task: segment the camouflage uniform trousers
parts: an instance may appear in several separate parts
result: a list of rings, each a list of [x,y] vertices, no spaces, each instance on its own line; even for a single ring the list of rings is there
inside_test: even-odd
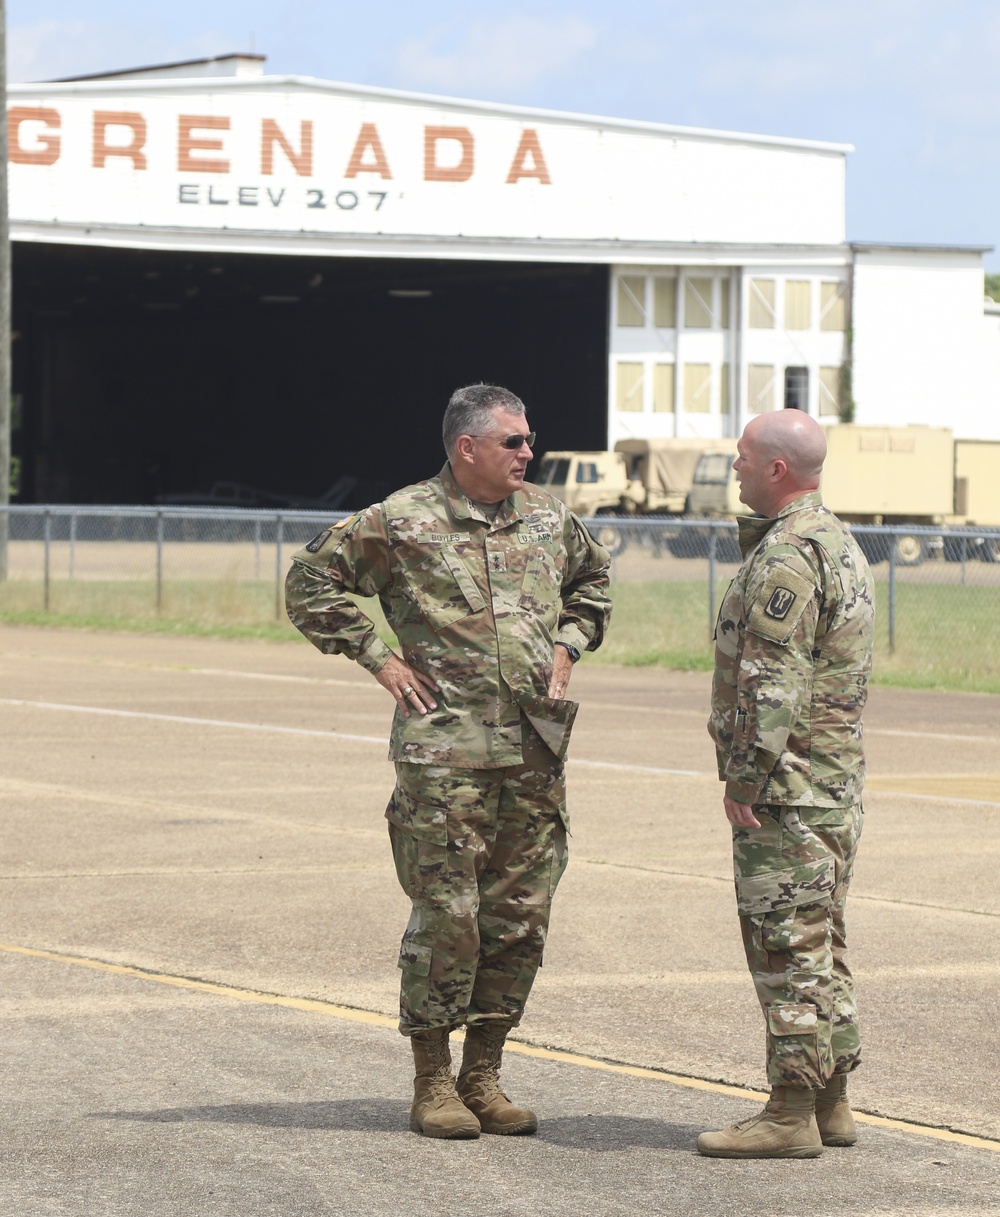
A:
[[[542,957],[552,898],[567,863],[564,768],[523,718],[523,763],[503,769],[468,769],[397,762],[397,784],[386,813],[398,879],[413,905],[401,946],[400,1031],[407,1036],[420,1029],[502,1019],[518,1024]]]
[[[846,963],[845,906],[864,815],[860,803],[842,810],[774,805],[754,807],[760,829],[733,828],[736,889],[745,952],[766,1023],[767,1063],[769,1084],[821,1089],[834,1073],[848,1073],[860,1064],[861,1047],[852,975]]]

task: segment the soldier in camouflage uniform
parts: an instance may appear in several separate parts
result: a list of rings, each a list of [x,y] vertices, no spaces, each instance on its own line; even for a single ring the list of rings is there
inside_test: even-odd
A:
[[[743,501],[760,515],[739,519],[742,565],[723,602],[717,626],[710,733],[716,745],[720,779],[725,782],[724,808],[733,828],[736,895],[746,955],[764,1015],[771,1098],[761,1114],[721,1132],[702,1133],[697,1146],[703,1155],[732,1157],[815,1157],[825,1145],[853,1145],[857,1134],[846,1095],[846,1077],[861,1061],[852,977],[845,960],[845,904],[862,823],[861,800],[865,769],[861,719],[871,667],[874,615],[873,594],[866,560],[847,528],[822,504],[818,489],[827,444],[821,426],[796,410],[756,417],[746,426],[735,463]]]
[[[505,389],[480,384],[455,391],[442,427],[448,460],[439,476],[399,491],[359,514],[324,531],[295,555],[286,585],[289,618],[322,652],[349,655],[375,676],[397,701],[389,748],[398,779],[386,813],[397,875],[413,906],[401,946],[401,1032],[410,1039],[417,1067],[411,1127],[429,1136],[454,1137],[535,1132],[535,1114],[510,1103],[498,1082],[504,1038],[519,1021],[542,956],[552,897],[566,864],[565,756],[577,704],[565,698],[572,667],[582,651],[600,646],[609,614],[609,557],[561,502],[523,480],[533,441],[521,400]],[[401,657],[377,637],[373,623],[349,596],[377,597],[400,643]],[[467,1027],[462,1066],[456,1083],[451,1070],[449,1032]]]

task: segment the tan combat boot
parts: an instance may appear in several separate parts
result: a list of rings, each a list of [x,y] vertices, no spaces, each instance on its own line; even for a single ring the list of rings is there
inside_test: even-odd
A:
[[[817,1092],[815,1110],[816,1119],[823,1145],[838,1147],[846,1147],[854,1145],[858,1139],[856,1126],[847,1097],[847,1074],[842,1073],[833,1075],[824,1089]]]
[[[698,1153],[708,1156],[735,1158],[811,1158],[820,1156],[823,1147],[814,1112],[816,1091],[804,1088],[774,1087],[769,1100],[761,1113],[721,1131],[702,1133],[697,1140]]]
[[[504,1135],[525,1135],[537,1132],[537,1118],[531,1110],[513,1105],[499,1086],[503,1046],[510,1027],[508,1023],[487,1022],[472,1025],[467,1029],[462,1062],[457,1083],[458,1094],[469,1110],[478,1118],[483,1132]]]
[[[415,1062],[414,1100],[411,1108],[410,1129],[429,1137],[453,1139],[466,1138],[478,1138],[480,1134],[480,1123],[458,1096],[452,1071],[449,1041],[450,1027],[440,1027],[415,1032],[410,1038]]]

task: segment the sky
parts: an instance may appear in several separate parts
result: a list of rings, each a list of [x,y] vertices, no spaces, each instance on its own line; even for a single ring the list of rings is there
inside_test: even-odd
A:
[[[987,271],[1000,270],[1000,0],[699,0],[608,0],[562,3],[545,0],[374,0],[171,0],[88,0],[6,0],[9,80],[34,81],[240,51],[267,55],[266,71],[590,114],[853,144],[847,175],[847,235],[850,240],[997,246],[985,259]]]

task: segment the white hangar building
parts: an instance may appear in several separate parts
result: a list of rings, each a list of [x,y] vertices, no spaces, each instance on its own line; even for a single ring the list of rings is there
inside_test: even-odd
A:
[[[340,473],[396,484],[426,476],[441,462],[438,420],[453,387],[479,379],[507,384],[523,397],[545,448],[604,448],[627,436],[732,436],[757,412],[795,406],[834,426],[852,400],[856,422],[947,424],[960,436],[1000,439],[1000,414],[988,407],[986,383],[1000,349],[996,317],[984,317],[982,247],[918,247],[848,243],[845,238],[845,170],[850,146],[541,111],[264,74],[262,57],[245,55],[9,89],[10,209],[14,257],[14,370],[23,501],[143,502],[224,479],[318,496]]]

